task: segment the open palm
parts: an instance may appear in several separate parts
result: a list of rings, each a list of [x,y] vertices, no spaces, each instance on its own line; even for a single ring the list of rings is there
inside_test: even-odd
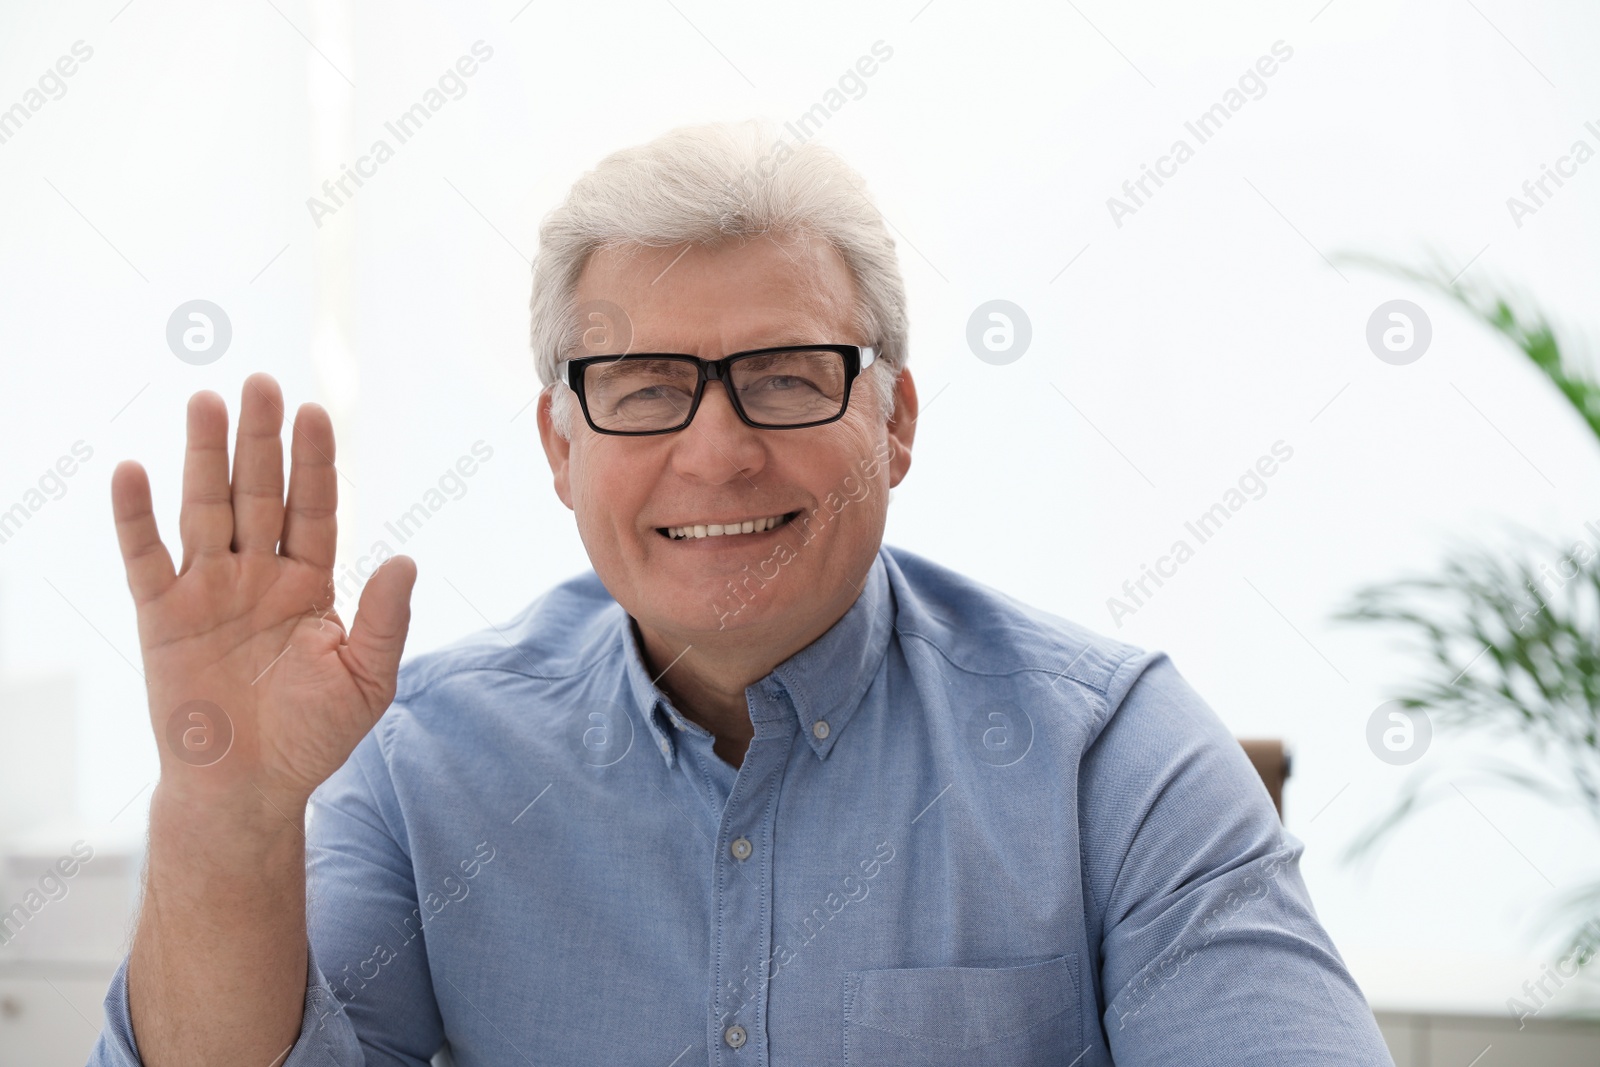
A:
[[[220,396],[205,390],[190,397],[180,519],[183,564],[177,570],[157,531],[147,475],[138,462],[124,461],[112,474],[112,499],[118,539],[137,613],[152,725],[161,755],[163,785],[186,795],[220,800],[258,793],[276,805],[299,806],[339,767],[392,701],[409,620],[415,565],[404,555],[389,561],[368,580],[349,634],[332,608],[338,476],[331,422],[320,405],[302,404],[295,418],[287,499],[284,494],[281,391],[272,376],[258,372],[244,382],[231,485],[229,480],[226,408]]]

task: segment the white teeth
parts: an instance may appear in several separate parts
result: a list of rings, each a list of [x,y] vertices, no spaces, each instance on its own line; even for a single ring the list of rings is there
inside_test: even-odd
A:
[[[763,532],[783,524],[785,520],[781,515],[743,521],[739,523],[667,527],[666,532],[671,539],[693,539]]]

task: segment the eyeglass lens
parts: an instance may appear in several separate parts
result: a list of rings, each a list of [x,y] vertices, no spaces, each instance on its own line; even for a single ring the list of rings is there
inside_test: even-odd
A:
[[[745,413],[755,422],[776,426],[796,425],[833,418],[841,412],[845,397],[846,369],[844,357],[835,351],[785,350],[742,358],[730,365],[731,384]],[[584,386],[590,417],[603,429],[635,432],[667,429],[682,424],[693,401],[698,374],[697,364],[684,360],[630,357],[586,367]]]

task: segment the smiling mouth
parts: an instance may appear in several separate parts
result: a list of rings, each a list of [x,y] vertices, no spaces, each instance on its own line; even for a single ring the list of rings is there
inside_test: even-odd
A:
[[[770,516],[743,520],[737,523],[717,524],[702,524],[655,528],[659,535],[675,541],[695,541],[720,537],[738,537],[768,532],[781,527],[792,521],[800,512],[796,510],[777,516]]]

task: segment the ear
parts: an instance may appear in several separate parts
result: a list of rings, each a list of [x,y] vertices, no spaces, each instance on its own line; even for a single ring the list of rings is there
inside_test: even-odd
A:
[[[886,425],[887,438],[891,453],[889,460],[889,484],[891,488],[898,485],[905,477],[911,464],[911,452],[918,415],[918,398],[910,370],[906,369],[901,371],[894,388],[894,409]]]
[[[561,386],[554,383],[545,387],[537,401],[537,421],[542,444],[552,471],[555,491],[563,503],[569,510],[573,508],[569,476],[571,442],[556,431],[552,414],[553,393]]]

